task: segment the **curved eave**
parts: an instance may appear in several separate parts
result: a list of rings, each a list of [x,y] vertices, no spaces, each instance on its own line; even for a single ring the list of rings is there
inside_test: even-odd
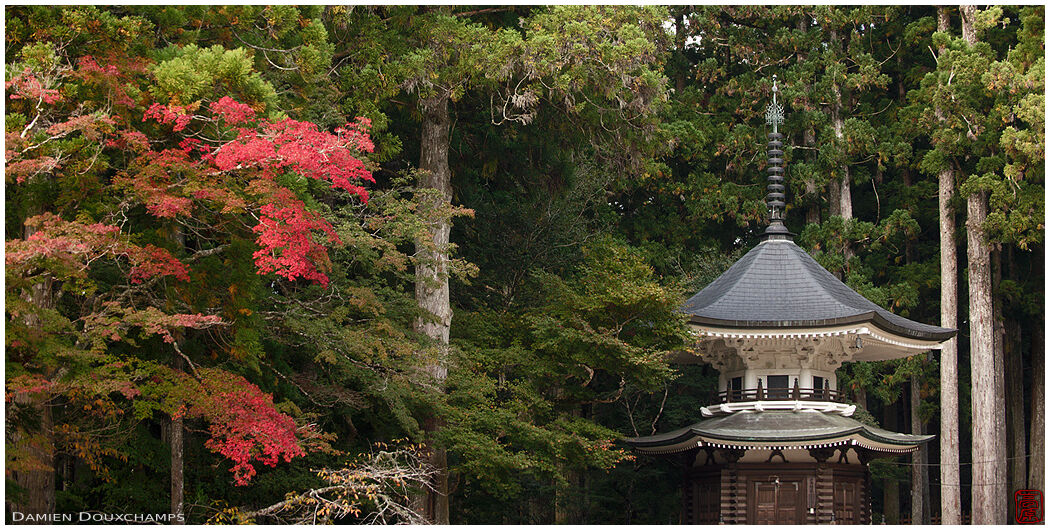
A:
[[[910,453],[918,450],[919,446],[932,440],[934,436],[928,435],[909,443],[902,443],[898,441],[888,441],[874,437],[865,436],[864,433],[832,437],[817,437],[810,440],[771,440],[757,441],[710,437],[691,433],[691,435],[682,437],[673,443],[645,444],[638,439],[628,439],[623,441],[641,454],[656,455],[680,453],[696,448],[706,447],[751,450],[776,449],[808,449],[830,447],[856,446],[873,451],[885,453]]]
[[[667,433],[644,437],[625,439],[624,442],[642,454],[663,454],[676,453],[700,447],[752,449],[780,449],[846,446],[859,446],[870,450],[889,453],[904,453],[916,451],[919,446],[932,440],[934,435],[914,435],[892,432],[862,424],[811,434],[791,434],[787,432],[763,436],[733,435],[722,432],[717,428],[707,428],[704,424],[710,421],[703,421],[691,426]]]
[[[689,321],[694,324],[731,329],[796,329],[836,327],[855,324],[870,324],[886,332],[903,338],[941,343],[955,336],[958,330],[946,328],[937,328],[938,331],[928,331],[912,329],[892,323],[876,311],[871,311],[865,313],[839,318],[819,320],[748,321],[742,320],[726,320],[694,315],[689,315]]]
[[[637,448],[651,448],[675,446],[699,438],[707,439],[714,443],[734,444],[739,443],[752,443],[787,444],[811,442],[832,442],[849,437],[854,434],[861,434],[872,441],[891,445],[910,446],[928,442],[934,439],[935,435],[913,435],[898,433],[890,433],[895,436],[887,436],[877,431],[888,432],[881,429],[876,429],[866,426],[862,426],[833,433],[791,436],[776,438],[749,436],[728,436],[722,433],[713,432],[694,426],[662,435],[624,439],[625,443]]]

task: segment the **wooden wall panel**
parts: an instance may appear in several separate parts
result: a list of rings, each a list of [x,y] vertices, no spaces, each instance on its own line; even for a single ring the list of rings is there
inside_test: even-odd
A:
[[[870,524],[870,474],[864,464],[823,463],[732,463],[721,465],[698,466],[689,473],[683,497],[683,524],[755,524],[765,521],[780,524]]]

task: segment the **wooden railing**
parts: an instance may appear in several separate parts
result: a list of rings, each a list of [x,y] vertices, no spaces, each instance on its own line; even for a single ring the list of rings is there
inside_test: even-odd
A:
[[[792,388],[771,388],[763,389],[760,382],[758,388],[722,391],[718,394],[721,403],[770,400],[795,400],[836,402],[841,403],[846,402],[846,395],[836,390],[832,390],[827,387],[815,389],[811,388],[799,388],[797,384]]]

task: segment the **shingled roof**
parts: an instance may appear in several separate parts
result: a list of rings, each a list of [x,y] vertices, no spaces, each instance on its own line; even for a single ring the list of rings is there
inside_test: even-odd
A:
[[[682,309],[695,323],[734,328],[789,328],[820,327],[869,322],[886,331],[914,339],[943,341],[954,336],[955,330],[924,324],[896,315],[868,300],[836,278],[789,238],[781,236],[765,239],[705,288],[687,300]]]

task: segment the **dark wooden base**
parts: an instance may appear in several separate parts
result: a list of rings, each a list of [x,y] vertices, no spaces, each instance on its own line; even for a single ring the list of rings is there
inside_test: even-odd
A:
[[[709,464],[693,467],[687,472],[683,500],[682,524],[870,524],[870,476],[866,464],[823,463],[743,463]]]

